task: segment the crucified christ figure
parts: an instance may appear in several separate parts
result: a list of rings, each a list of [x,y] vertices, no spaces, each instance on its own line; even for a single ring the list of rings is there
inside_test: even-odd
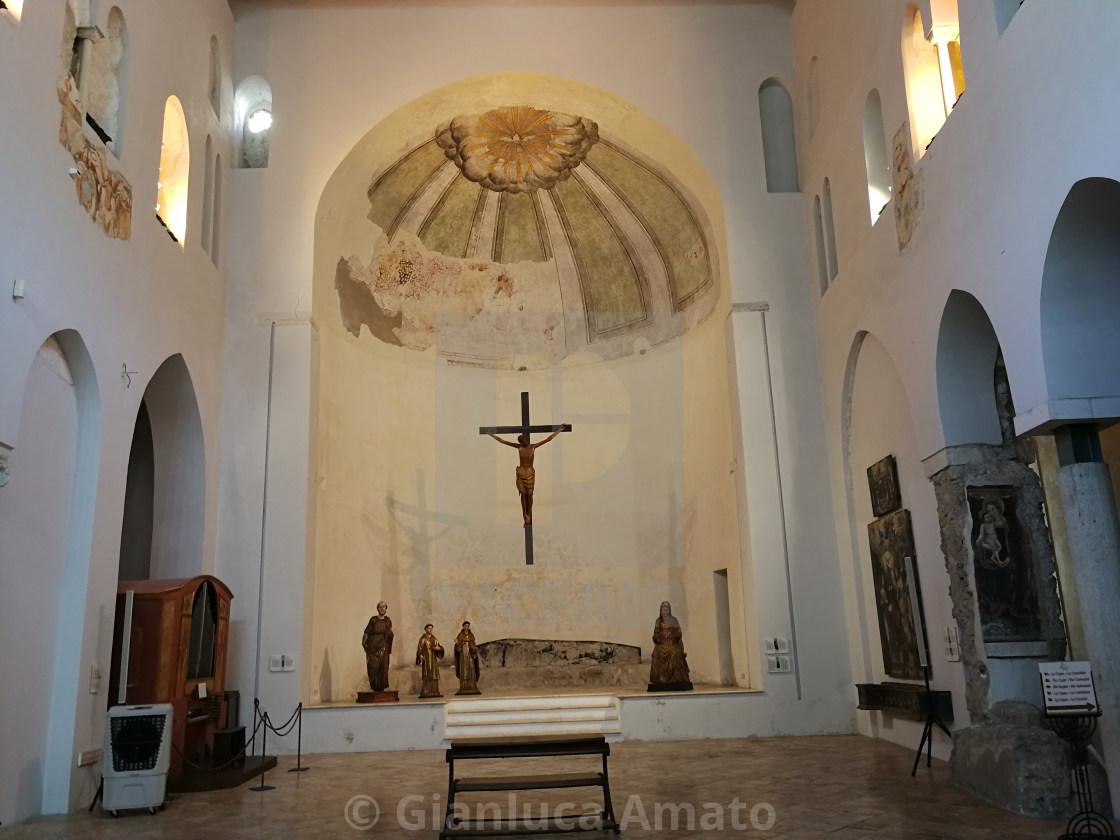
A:
[[[529,434],[523,433],[518,436],[517,443],[503,439],[492,433],[486,432],[498,442],[518,449],[520,463],[516,470],[516,486],[520,495],[523,515],[525,524],[529,525],[532,521],[532,509],[535,478],[534,460],[536,449],[549,442],[562,432],[571,430],[571,424],[564,424],[559,428],[539,443],[531,444]]]

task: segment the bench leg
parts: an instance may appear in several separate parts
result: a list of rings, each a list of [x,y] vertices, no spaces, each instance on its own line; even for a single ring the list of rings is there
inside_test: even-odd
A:
[[[613,803],[611,798],[609,780],[607,765],[607,755],[603,754],[602,784],[604,799],[604,815],[605,817],[604,828],[608,828],[616,833],[620,833],[621,829],[616,820],[613,808]]]

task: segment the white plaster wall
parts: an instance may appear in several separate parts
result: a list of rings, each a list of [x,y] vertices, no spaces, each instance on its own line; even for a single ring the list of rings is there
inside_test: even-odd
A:
[[[892,363],[908,409],[914,459],[926,459],[944,446],[936,383],[937,339],[942,310],[952,288],[974,294],[990,317],[1005,357],[1021,434],[1051,418],[1042,360],[1039,306],[1043,265],[1052,226],[1066,194],[1077,180],[1091,176],[1118,177],[1120,169],[1110,140],[1120,126],[1117,110],[1101,107],[1120,81],[1110,35],[1120,23],[1120,6],[1096,0],[1069,4],[1026,2],[1001,36],[997,36],[993,0],[958,0],[966,91],[916,168],[924,180],[924,205],[910,246],[899,253],[891,204],[875,225],[869,225],[861,130],[862,104],[871,87],[881,92],[887,142],[908,118],[900,43],[907,0],[799,0],[792,19],[805,230],[812,231],[812,197],[831,179],[840,273],[817,305],[817,324],[837,536],[841,551],[853,673],[861,678],[874,675],[878,629],[860,570],[867,568],[865,517],[859,515],[866,464],[854,458],[847,475],[843,431],[851,420],[854,448],[863,432],[845,413],[853,345],[864,331],[871,333]],[[948,582],[944,572],[926,565],[941,556],[936,542],[937,514],[932,493],[915,477],[904,500],[913,513],[927,614],[935,613]],[[817,57],[821,122],[809,141],[806,87],[812,58]],[[884,412],[871,423],[886,434],[902,435],[901,420]],[[935,649],[934,673],[944,668]],[[916,476],[912,457],[905,470]]]
[[[89,349],[102,416],[90,468],[97,484],[92,510],[92,549],[79,560],[82,567],[47,609],[20,629],[25,638],[52,638],[57,622],[82,638],[80,648],[55,659],[54,696],[26,696],[4,708],[18,717],[28,708],[51,704],[52,746],[42,751],[46,775],[42,808],[51,813],[86,804],[97,787],[98,767],[75,769],[75,751],[101,745],[108,677],[95,694],[89,692],[89,670],[96,663],[108,669],[126,472],[136,412],[148,381],[165,358],[181,352],[193,379],[206,444],[205,528],[201,538],[203,568],[212,568],[215,537],[224,280],[200,248],[205,138],[210,131],[223,152],[229,144],[206,97],[209,38],[216,32],[222,45],[227,103],[233,24],[228,5],[220,0],[175,4],[120,0],[128,28],[131,58],[122,159],[112,161],[132,183],[134,202],[131,241],[109,240],[78,203],[67,170],[73,161],[58,141],[60,106],[57,98],[64,3],[60,0],[26,3],[18,28],[0,20],[0,110],[6,115],[0,158],[0,414],[0,440],[20,451],[26,430],[19,424],[25,383],[36,349],[51,333],[68,328],[79,331]],[[192,151],[191,192],[185,248],[173,243],[153,217],[165,99],[176,94],[186,109]],[[48,521],[53,509],[45,506],[35,512],[43,527],[65,529],[66,522]],[[47,481],[33,463],[22,463],[26,482]],[[17,278],[26,282],[26,298],[13,301],[9,291]],[[133,371],[131,388],[123,387],[121,364]],[[5,549],[0,560],[5,572],[14,561]],[[20,685],[20,674],[8,671],[6,680]],[[9,822],[13,814],[0,810],[0,821]]]
[[[725,216],[728,263],[733,301],[767,300],[772,304],[775,385],[788,459],[789,527],[797,571],[792,585],[805,595],[805,612],[820,628],[805,652],[813,702],[799,705],[793,686],[782,689],[781,720],[768,724],[784,731],[834,731],[852,726],[852,703],[827,492],[819,479],[826,462],[820,440],[821,411],[804,239],[796,195],[766,195],[758,116],[757,86],[768,77],[792,78],[786,4],[747,3],[722,5],[516,6],[370,8],[251,4],[238,7],[237,79],[259,73],[273,89],[274,116],[268,169],[232,172],[228,362],[223,495],[218,571],[235,587],[234,618],[237,670],[244,691],[254,679],[260,522],[251,519],[260,508],[268,368],[267,319],[306,319],[310,300],[314,218],[320,194],[339,161],[369,129],[399,106],[459,78],[505,70],[546,73],[594,85],[626,100],[679,136],[696,155],[718,188]],[[296,516],[277,521],[270,513],[265,570],[305,577],[305,587],[266,595],[262,613],[301,621],[302,639],[309,639],[308,520]],[[750,558],[763,587],[757,594],[754,580],[733,587],[732,598],[742,599],[749,623],[734,630],[748,653],[735,667],[744,681],[762,682],[759,640],[764,633],[786,633],[777,620],[756,611],[751,599],[783,595],[774,615],[788,616],[783,559],[773,553]],[[306,418],[281,439],[274,428],[269,445],[302,465],[309,462],[310,423]],[[691,570],[699,615],[710,596],[712,570],[736,565],[736,558],[706,557]],[[264,704],[289,710],[301,697],[295,680],[279,678]],[[306,496],[306,488],[269,481],[268,509],[284,494]],[[414,501],[415,472],[398,477],[401,499]],[[779,520],[761,517],[750,525],[773,538]],[[310,381],[311,359],[283,374]],[[732,493],[730,447],[726,485],[712,478],[713,491]],[[273,416],[300,411],[303,401],[289,405],[273,402]],[[322,651],[304,646],[301,658],[321,667]],[[722,367],[729,360],[722,335],[722,350],[709,363]],[[371,589],[365,596],[364,620],[379,595]],[[739,392],[743,406],[754,406],[760,394]],[[718,522],[717,528],[740,531],[732,516]],[[757,430],[752,419],[745,428],[752,439]],[[783,676],[764,686],[782,686]]]
[[[28,697],[44,698],[50,695],[55,629],[50,623],[40,627],[41,637],[35,640],[27,634],[27,623],[35,624],[37,616],[53,614],[64,577],[67,529],[58,525],[67,521],[72,497],[78,429],[76,390],[37,358],[28,373],[20,422],[23,445],[13,452],[9,462],[14,476],[0,496],[0,557],[0,660],[11,677],[0,684],[0,706],[12,712],[0,718],[0,738],[6,758],[5,782],[0,788],[0,811],[6,823],[39,814],[43,788],[43,760],[49,722],[48,703],[26,703]]]

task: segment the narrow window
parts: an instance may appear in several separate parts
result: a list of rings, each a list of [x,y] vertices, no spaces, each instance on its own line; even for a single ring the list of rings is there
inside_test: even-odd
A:
[[[207,135],[205,145],[205,172],[203,206],[203,215],[201,239],[202,248],[209,255],[211,251],[214,184],[214,173],[213,146],[211,135]]]
[[[235,98],[235,112],[236,116],[235,133],[239,145],[238,168],[264,168],[268,166],[270,141],[273,117],[271,88],[265,80],[258,76],[250,76],[239,85]]]
[[[814,199],[814,221],[818,278],[820,293],[823,297],[829,286],[828,260],[825,248],[825,239],[823,223],[821,198],[818,194]]]
[[[166,102],[163,127],[159,174],[157,183],[156,216],[174,240],[182,244],[185,238],[187,215],[188,183],[190,150],[185,114],[178,98],[172,94]]]
[[[825,178],[823,183],[822,204],[825,239],[828,267],[829,283],[834,282],[838,274],[838,260],[832,203],[831,189],[829,179]]]
[[[885,138],[881,101],[877,89],[872,89],[866,98],[863,120],[863,139],[871,221],[876,222],[891,199],[891,176]]]
[[[812,137],[819,122],[820,112],[820,97],[818,73],[818,59],[815,55],[811,60],[809,70],[809,75],[806,92],[806,99],[808,115],[809,136]]]
[[[221,89],[222,77],[219,45],[216,36],[211,36],[210,43],[209,100],[213,111],[220,119],[221,113]]]
[[[767,192],[776,193],[799,192],[792,99],[786,89],[778,79],[771,78],[763,82],[758,92],[767,188]]]

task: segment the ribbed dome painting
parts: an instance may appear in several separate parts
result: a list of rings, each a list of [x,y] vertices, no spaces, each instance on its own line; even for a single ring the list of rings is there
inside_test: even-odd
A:
[[[372,254],[340,254],[335,279],[344,329],[364,341],[363,324],[373,339],[417,350],[432,348],[468,364],[501,368],[512,363],[546,366],[570,353],[592,351],[604,359],[632,353],[638,337],[653,345],[675,338],[712,310],[718,297],[717,268],[705,218],[687,190],[640,152],[610,135],[592,116],[549,109],[524,102],[453,115],[431,125],[427,136],[369,175],[367,217],[381,232]]]

